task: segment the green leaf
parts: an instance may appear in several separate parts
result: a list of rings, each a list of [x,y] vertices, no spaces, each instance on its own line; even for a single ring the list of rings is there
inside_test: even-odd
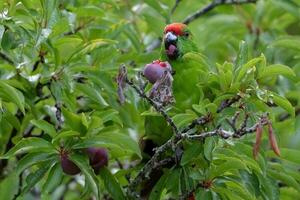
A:
[[[213,156],[212,154],[215,147],[215,139],[213,137],[209,137],[205,139],[204,148],[204,155],[207,160],[211,161]]]
[[[109,45],[115,44],[118,43],[114,40],[106,39],[95,39],[88,42],[84,45],[80,46],[78,50],[77,50],[68,58],[67,62],[70,62],[71,59],[84,55],[88,53],[97,48]]]
[[[55,137],[56,133],[55,127],[51,124],[48,122],[44,120],[40,119],[41,120],[31,120],[30,122],[37,127],[41,129],[46,133],[50,135],[51,137]]]
[[[231,191],[235,191],[233,192],[242,198],[240,199],[249,200],[256,200],[255,196],[250,193],[245,186],[240,183],[232,181],[228,181],[227,183],[226,181],[226,184]]]
[[[49,169],[49,168],[52,164],[53,163],[46,162],[46,163],[42,165],[41,164],[39,169],[29,174],[26,178],[26,185],[23,189],[21,193],[21,195],[25,194],[26,193],[40,181],[45,175]]]
[[[24,138],[21,140],[12,148],[4,155],[0,157],[0,159],[7,159],[14,155],[19,153],[32,152],[41,152],[56,153],[56,151],[53,145],[47,141],[41,138],[33,137],[29,137],[31,138]]]
[[[167,182],[168,178],[172,171],[170,170],[166,172],[160,177],[160,178],[158,182],[156,183],[151,192],[149,198],[149,200],[157,200],[161,199],[161,194]]]
[[[120,118],[120,115],[118,111],[113,109],[108,109],[110,110],[105,110],[100,112],[96,112],[96,115],[101,118],[101,121],[102,119],[103,123],[105,123],[111,120],[112,121],[116,122],[117,123],[121,126],[123,126],[122,122]]]
[[[182,114],[178,114],[176,115],[172,118],[175,124],[179,127],[181,127],[188,124],[190,122],[198,116],[193,113],[184,113]]]
[[[77,89],[78,89],[88,97],[96,103],[106,107],[107,105],[108,107],[108,103],[105,100],[101,95],[98,90],[97,90],[93,87],[86,84],[77,84]]]
[[[2,115],[3,118],[6,119],[7,123],[11,124],[11,125],[19,131],[21,127],[21,125],[17,117],[10,112],[8,110],[6,113],[5,111]]]
[[[118,148],[123,149],[124,154],[129,153],[134,153],[140,157],[141,159],[141,154],[140,149],[138,143],[134,141],[131,137],[125,134],[114,132],[104,132],[96,136],[84,138],[81,142],[74,145],[73,148],[82,149],[80,148],[97,147],[106,147],[110,150],[114,151],[114,148]]]
[[[256,161],[252,158],[249,157],[241,153],[238,153],[228,148],[218,148],[214,153],[214,157],[218,159],[225,160],[226,160],[231,157],[233,157],[237,158],[245,164],[249,169],[253,170],[258,173],[262,173],[262,171],[260,167]],[[262,159],[262,157],[263,156],[259,155],[259,158]]]
[[[197,159],[197,158],[201,153],[203,149],[203,146],[198,142],[196,143],[190,144],[184,151],[182,158],[180,162],[181,165],[185,165],[191,161],[191,160],[196,159]]]
[[[240,82],[244,76],[245,76],[248,71],[258,63],[262,61],[263,61],[263,57],[261,56],[253,59],[252,59],[245,64],[241,66],[241,68],[237,75],[236,74],[235,80],[236,82]]]
[[[210,179],[223,175],[223,174],[231,172],[235,170],[243,169],[247,169],[247,167],[244,162],[238,159],[233,157],[228,157],[228,159],[221,164],[219,165],[213,165],[210,171],[209,170],[209,175]]]
[[[242,66],[243,65],[247,62],[248,58],[248,46],[246,42],[245,41],[241,41],[239,45],[239,50],[235,63],[234,69],[235,73],[237,73],[238,74]]]
[[[13,199],[15,195],[16,194],[18,193],[19,181],[19,179],[15,172],[10,172],[8,176],[5,177],[5,179],[1,180],[0,184],[1,198],[7,200]]]
[[[19,161],[18,162],[16,170],[17,174],[19,174],[27,168],[31,166],[39,163],[46,160],[50,160],[53,159],[53,156],[49,155],[49,153],[45,153],[38,152],[34,153],[30,153],[26,155]]]
[[[295,109],[287,99],[274,93],[273,94],[273,100],[275,104],[281,107],[287,111],[292,117],[295,117]]]
[[[52,192],[61,182],[63,178],[63,174],[62,169],[60,165],[60,163],[56,163],[50,170],[42,189],[43,192],[48,193]]]
[[[269,77],[274,77],[280,75],[285,76],[285,77],[295,81],[297,80],[296,75],[292,68],[289,67],[281,64],[275,64],[273,65],[267,66],[262,72],[258,77],[259,79],[263,79]]]
[[[288,175],[285,173],[284,172],[270,169],[268,169],[268,174],[270,174],[274,179],[279,180],[288,185],[294,188],[299,192],[300,192],[300,185],[293,177]]]
[[[85,126],[83,124],[80,116],[71,112],[64,108],[62,108],[62,112],[65,119],[65,124],[74,131],[80,132],[81,135],[83,135],[85,134],[87,130]]]
[[[70,130],[68,131],[64,131],[59,133],[52,139],[52,143],[55,143],[59,141],[60,139],[65,138],[78,136],[79,138],[80,134],[81,133],[74,131]]]
[[[300,165],[300,157],[297,155],[300,155],[300,151],[295,149],[281,148],[280,149],[281,156],[279,157],[284,160],[286,160],[292,162],[293,162]],[[274,156],[275,154],[274,155],[273,151],[268,151],[267,154],[269,156]]]
[[[298,198],[300,194],[298,191],[293,188],[289,187],[284,187],[280,188],[280,198],[277,199],[291,200],[294,200]]]
[[[236,199],[251,200],[255,200],[256,198],[245,188],[243,187],[246,187],[236,182],[231,182],[227,181],[224,183],[228,186],[226,187],[218,186],[220,187],[213,188],[213,190],[226,196],[230,199]]]
[[[91,5],[87,5],[89,6],[80,7],[76,9],[75,13],[76,13],[78,17],[100,17],[104,15],[104,11],[98,7]]]
[[[81,170],[83,173],[85,177],[85,184],[88,184],[88,186],[92,191],[96,197],[96,199],[97,199],[101,198],[99,197],[100,193],[99,188],[97,183],[97,179],[94,174],[93,170],[89,164],[89,163],[88,159],[87,159],[81,155],[76,154],[72,154],[70,157],[70,160],[74,162]]]
[[[24,110],[25,102],[24,97],[22,93],[13,87],[9,85],[2,80],[0,80],[0,97],[4,100],[6,101],[15,103],[24,114],[25,114],[25,108]]]
[[[290,37],[286,38],[281,38],[272,43],[272,46],[277,47],[284,47],[282,48],[292,49],[298,52],[299,52],[300,48],[300,42],[299,38],[295,37]]]
[[[100,173],[101,178],[103,181],[106,188],[110,194],[113,199],[116,200],[122,200],[126,199],[125,195],[120,185],[120,183],[118,183],[116,179],[106,167],[100,169],[99,175]]]

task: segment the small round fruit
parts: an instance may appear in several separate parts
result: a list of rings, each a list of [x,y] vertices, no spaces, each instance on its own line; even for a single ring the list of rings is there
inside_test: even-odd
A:
[[[60,155],[61,165],[63,172],[69,175],[75,175],[79,173],[80,171],[80,170],[76,164],[68,158],[68,154],[67,153],[63,153],[65,154]]]
[[[146,65],[143,72],[144,75],[149,82],[153,84],[162,77],[162,76],[166,70],[171,70],[171,65],[167,62],[163,62],[159,60],[156,60],[151,63]]]
[[[95,174],[99,174],[100,169],[108,165],[108,153],[106,149],[104,148],[95,148],[91,147],[87,149],[87,153],[89,158],[90,164],[94,170]]]

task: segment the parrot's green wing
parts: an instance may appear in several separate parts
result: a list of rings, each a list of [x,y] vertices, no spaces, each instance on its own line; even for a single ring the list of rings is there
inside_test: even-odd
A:
[[[191,108],[193,104],[198,104],[199,102],[200,93],[198,85],[204,81],[205,81],[210,69],[205,57],[201,54],[196,52],[189,52],[183,56],[181,60],[172,63],[172,68],[175,70],[176,74],[174,75],[173,90],[176,102],[175,107],[183,111],[186,109]]]

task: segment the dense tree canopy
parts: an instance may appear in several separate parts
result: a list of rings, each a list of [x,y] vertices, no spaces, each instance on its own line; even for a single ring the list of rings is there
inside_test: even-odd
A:
[[[234,200],[238,199],[291,200],[298,199],[300,195],[300,52],[300,2],[296,0],[100,0],[1,0],[0,8],[0,199],[117,199],[223,199]],[[174,22],[186,23],[190,32],[185,36],[193,39],[199,50],[184,54],[179,71],[170,59],[171,67],[164,55],[164,26]],[[156,67],[164,67],[170,69],[160,71],[158,78],[148,74]],[[142,76],[145,64],[149,67],[147,72]],[[193,77],[199,78],[195,84]],[[194,102],[195,96],[200,100]]]

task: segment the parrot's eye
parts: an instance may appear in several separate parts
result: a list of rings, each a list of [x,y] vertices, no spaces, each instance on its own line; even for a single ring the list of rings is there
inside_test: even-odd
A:
[[[189,32],[185,32],[184,35],[187,39],[188,38],[190,34]]]

